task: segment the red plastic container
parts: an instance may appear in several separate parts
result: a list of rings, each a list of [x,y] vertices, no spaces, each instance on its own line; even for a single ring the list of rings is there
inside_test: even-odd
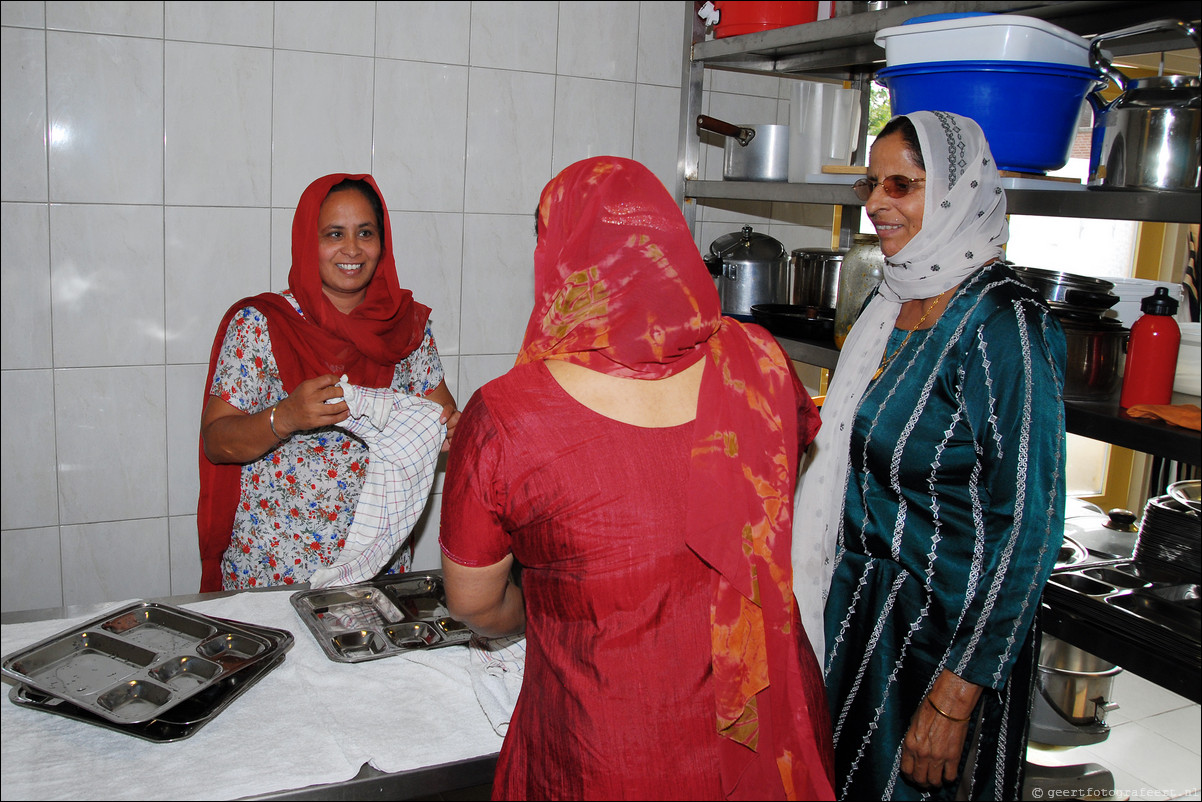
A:
[[[1160,405],[1171,403],[1171,399],[1180,341],[1180,330],[1173,316],[1176,312],[1177,304],[1164,287],[1158,287],[1153,295],[1143,299],[1141,306],[1143,313],[1132,326],[1127,348],[1127,356],[1119,405],[1124,409],[1141,404]]]
[[[721,15],[714,29],[715,38],[720,38],[763,31],[817,21],[819,2],[761,2],[754,0],[714,0],[714,6],[719,10]]]

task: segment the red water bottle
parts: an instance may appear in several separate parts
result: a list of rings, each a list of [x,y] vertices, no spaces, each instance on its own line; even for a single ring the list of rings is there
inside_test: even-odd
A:
[[[1126,408],[1142,404],[1161,405],[1170,404],[1180,341],[1180,330],[1174,318],[1178,304],[1165,287],[1157,287],[1152,295],[1141,300],[1141,315],[1132,326],[1127,348],[1127,356],[1119,406]]]

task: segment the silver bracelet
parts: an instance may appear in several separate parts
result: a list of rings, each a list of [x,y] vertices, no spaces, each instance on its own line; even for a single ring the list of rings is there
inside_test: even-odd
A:
[[[269,416],[269,425],[273,434],[277,439],[278,442],[283,442],[288,438],[281,437],[276,430],[274,424],[274,417],[277,405],[272,406]]]

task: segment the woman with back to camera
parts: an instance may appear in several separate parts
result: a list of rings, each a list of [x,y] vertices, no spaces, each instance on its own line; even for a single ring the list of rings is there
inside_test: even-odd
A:
[[[781,349],[763,329],[722,317],[717,292],[679,209],[657,178],[636,161],[602,156],[569,166],[545,187],[538,208],[534,307],[515,368],[476,392],[467,405],[448,459],[441,532],[447,598],[452,614],[486,637],[526,632],[525,678],[498,762],[495,799],[830,799],[829,729],[819,670],[797,617],[789,565],[790,521],[798,451],[811,441],[817,412]],[[521,566],[520,587],[510,576],[515,563]]]
[[[368,451],[363,441],[336,427],[351,416],[339,380],[345,374],[349,384],[425,397],[441,405],[448,441],[459,416],[447,386],[429,323],[430,311],[399,286],[387,214],[376,184],[370,175],[331,174],[315,180],[303,193],[294,216],[289,289],[282,293],[266,293],[234,303],[222,320],[212,349],[201,428],[201,490],[198,519],[202,559],[202,592],[305,582],[315,571],[332,564],[341,553],[367,471]],[[411,547],[405,544],[388,570],[402,570],[410,565]]]
[[[1037,637],[1033,623],[1062,538],[1064,490],[1064,334],[1041,300],[1000,259],[1008,234],[1004,192],[985,137],[976,122],[954,114],[922,111],[892,120],[873,143],[866,178],[856,184],[886,259],[885,277],[845,342],[822,412],[823,424],[799,483],[798,506],[811,516],[796,520],[794,566],[800,604],[816,598],[830,572],[820,555],[826,550],[834,572],[825,606],[825,671],[836,753],[836,793],[840,799],[1019,798]]]

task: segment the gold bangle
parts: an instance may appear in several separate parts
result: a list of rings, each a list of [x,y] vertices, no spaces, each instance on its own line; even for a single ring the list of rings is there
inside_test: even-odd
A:
[[[269,416],[269,425],[273,434],[277,439],[278,442],[284,442],[286,438],[281,437],[276,430],[274,424],[274,416],[278,403],[272,407]]]
[[[967,722],[971,720],[972,716],[961,718],[954,717],[941,710],[929,696],[925,699],[935,711],[940,715],[954,722],[961,723]]]

